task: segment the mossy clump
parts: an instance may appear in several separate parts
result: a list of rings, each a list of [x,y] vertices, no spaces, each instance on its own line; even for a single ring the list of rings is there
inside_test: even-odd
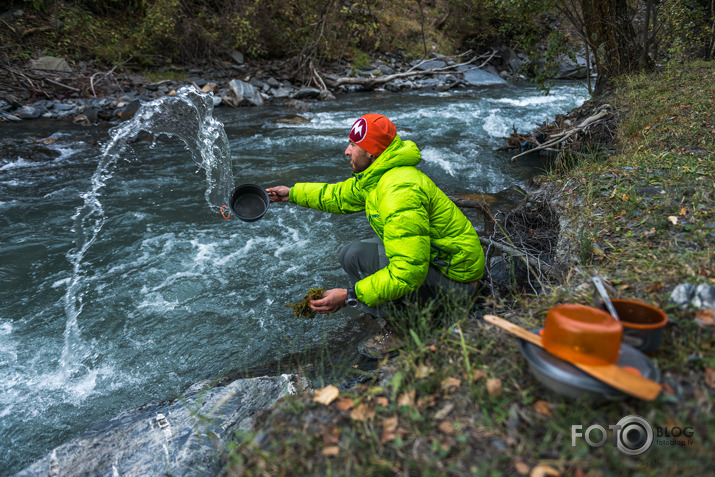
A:
[[[316,300],[322,298],[324,290],[323,288],[311,288],[308,293],[303,298],[301,302],[288,304],[285,306],[292,309],[296,317],[301,318],[315,318],[315,312],[310,307],[310,300]]]

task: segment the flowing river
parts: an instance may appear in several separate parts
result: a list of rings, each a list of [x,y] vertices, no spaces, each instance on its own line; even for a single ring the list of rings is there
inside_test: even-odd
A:
[[[544,164],[535,154],[510,164],[509,153],[496,151],[515,127],[520,133],[582,104],[588,96],[583,85],[557,84],[546,97],[530,84],[467,91],[353,94],[328,102],[312,103],[310,112],[301,114],[308,122],[291,122],[294,112],[276,103],[259,108],[213,109],[203,95],[183,91],[178,97],[165,98],[139,110],[144,116],[110,130],[105,126],[87,128],[59,122],[0,123],[0,142],[30,139],[60,153],[56,160],[33,162],[20,154],[0,161],[0,476],[19,471],[60,444],[134,406],[176,396],[192,383],[238,370],[260,366],[298,352],[352,347],[367,332],[355,315],[345,311],[311,320],[296,319],[285,305],[297,301],[312,287],[345,287],[348,282],[336,259],[342,244],[374,235],[363,214],[336,216],[285,204],[272,204],[263,219],[250,223],[222,218],[217,209],[235,184],[250,182],[266,187],[313,181],[338,181],[350,177],[349,161],[343,156],[350,126],[364,112],[380,112],[393,120],[402,139],[414,140],[422,150],[421,168],[449,195],[496,193],[515,185],[523,186]],[[153,134],[153,138],[131,141],[138,123]]]

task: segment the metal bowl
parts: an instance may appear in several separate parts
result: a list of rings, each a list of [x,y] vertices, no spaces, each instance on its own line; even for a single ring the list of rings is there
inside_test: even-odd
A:
[[[247,183],[237,186],[233,191],[230,198],[229,205],[235,216],[244,221],[249,222],[257,221],[264,215],[268,208],[270,201],[268,195],[263,187],[256,184]]]
[[[621,400],[627,398],[626,394],[600,381],[577,368],[573,365],[551,354],[543,348],[519,339],[519,349],[529,365],[530,370],[537,380],[549,389],[559,394],[570,398],[594,401]],[[621,367],[631,367],[636,369],[646,378],[660,382],[660,374],[658,370],[649,358],[635,348],[622,342],[619,358],[616,364]],[[540,330],[531,330],[538,335]]]

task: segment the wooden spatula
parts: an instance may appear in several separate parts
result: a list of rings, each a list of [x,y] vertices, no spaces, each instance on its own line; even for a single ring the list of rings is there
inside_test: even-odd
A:
[[[601,381],[624,393],[642,400],[652,401],[658,396],[662,389],[661,385],[658,383],[613,364],[605,365],[592,365],[570,362],[570,363],[588,374]],[[540,336],[499,317],[492,315],[485,315],[484,320],[489,323],[501,328],[516,336],[540,347],[544,347]]]

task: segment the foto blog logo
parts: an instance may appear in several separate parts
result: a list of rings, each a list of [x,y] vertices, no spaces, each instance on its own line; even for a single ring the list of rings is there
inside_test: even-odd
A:
[[[617,424],[607,426],[612,432],[615,446],[624,454],[632,456],[643,454],[651,447],[654,439],[654,433],[653,428],[648,420],[640,416],[629,415],[619,420]],[[608,436],[605,428],[598,424],[593,424],[581,433],[582,425],[572,425],[571,432],[572,446],[576,446],[576,439],[581,437],[584,438],[588,445],[592,447],[601,447],[607,442]],[[594,441],[594,434],[599,435],[598,439]]]
[[[654,442],[660,445],[685,446],[693,444],[693,436],[694,432],[692,427],[654,427],[648,420],[641,416],[629,415],[619,420],[617,424],[607,426],[612,432],[614,444],[621,453],[631,456],[641,455],[650,449]],[[571,425],[571,432],[572,446],[576,446],[576,438],[583,438],[589,446],[597,448],[603,446],[608,440],[607,430],[599,424],[594,424],[583,430],[583,425]]]

